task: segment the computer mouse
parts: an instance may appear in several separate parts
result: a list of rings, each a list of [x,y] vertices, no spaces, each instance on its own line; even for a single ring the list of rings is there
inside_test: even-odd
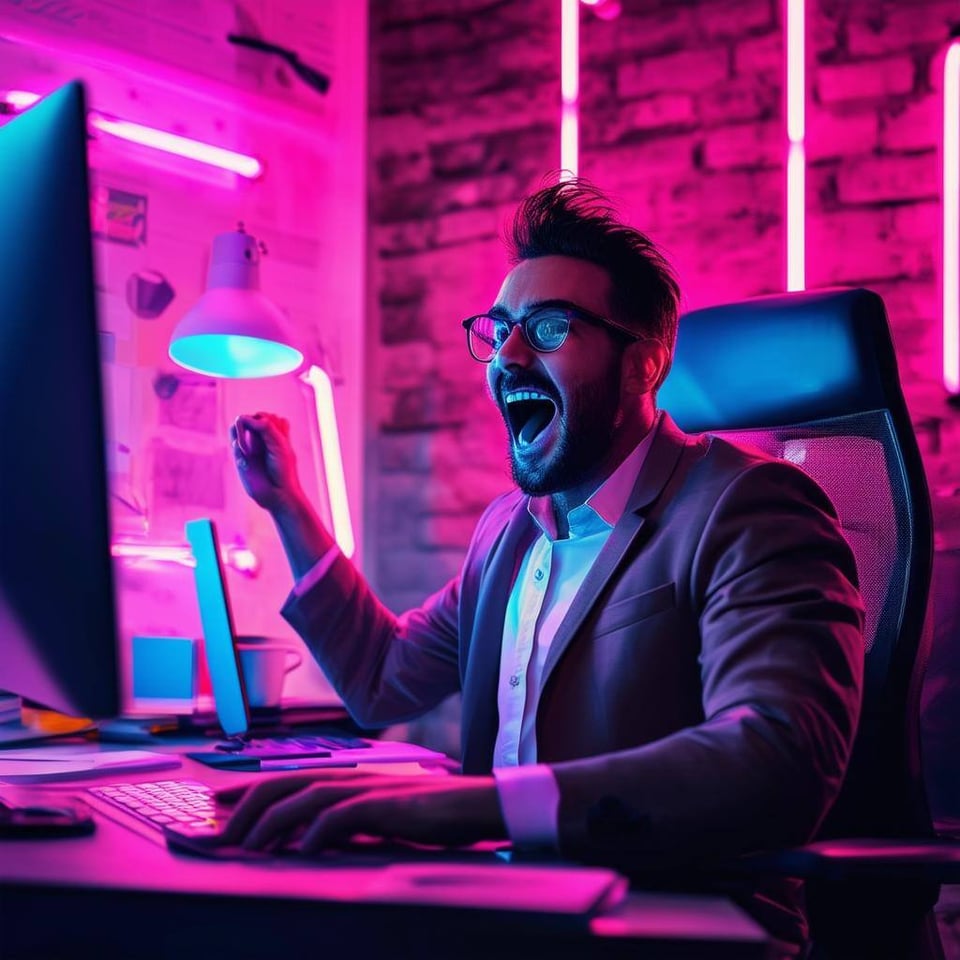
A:
[[[0,799],[0,838],[32,838],[88,835],[94,831],[95,825],[91,810],[83,801],[72,799],[49,805],[33,803],[23,806],[14,806]]]

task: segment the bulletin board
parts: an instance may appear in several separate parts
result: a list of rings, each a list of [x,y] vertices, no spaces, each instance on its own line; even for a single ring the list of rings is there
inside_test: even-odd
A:
[[[270,410],[290,420],[304,485],[323,518],[330,514],[321,462],[316,457],[316,420],[310,390],[294,375],[257,381],[222,381],[191,373],[171,363],[167,351],[173,328],[204,291],[213,237],[240,225],[262,243],[261,288],[288,317],[310,362],[324,366],[333,382],[357,542],[362,544],[363,354],[364,251],[365,5],[344,1],[317,5],[292,1],[251,3],[66,0],[60,4],[9,4],[0,23],[0,91],[18,89],[44,94],[75,78],[84,80],[90,106],[99,112],[256,156],[265,168],[257,181],[106,136],[90,140],[91,206],[108,438],[107,456],[114,541],[147,547],[144,555],[118,565],[125,696],[129,691],[129,640],[134,634],[196,636],[201,632],[189,566],[149,559],[149,547],[184,545],[183,524],[201,515],[217,521],[222,543],[248,549],[257,560],[254,572],[226,571],[239,631],[295,639],[277,612],[292,582],[272,521],[243,495],[229,453],[227,430],[237,413]],[[228,32],[259,37],[290,48],[332,80],[326,95],[303,83],[276,58],[225,43]],[[308,656],[304,667],[289,679],[293,693],[324,701],[332,694]]]

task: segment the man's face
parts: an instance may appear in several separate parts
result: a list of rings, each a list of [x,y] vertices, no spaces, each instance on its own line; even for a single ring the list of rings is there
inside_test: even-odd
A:
[[[527,494],[540,495],[571,491],[582,485],[601,481],[620,418],[622,345],[603,327],[573,319],[566,339],[559,350],[540,354],[525,341],[519,328],[514,328],[488,366],[488,385],[507,426],[510,462],[515,483]],[[601,316],[609,316],[610,277],[604,269],[591,262],[563,256],[548,256],[520,262],[504,279],[494,310],[509,319],[519,320],[535,306],[546,301],[564,301]]]

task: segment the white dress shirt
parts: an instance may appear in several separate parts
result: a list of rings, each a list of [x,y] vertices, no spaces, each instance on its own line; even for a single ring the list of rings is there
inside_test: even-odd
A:
[[[502,810],[511,840],[518,845],[557,846],[559,789],[548,765],[537,763],[536,714],[542,686],[543,668],[553,639],[580,586],[623,513],[655,433],[658,423],[586,501],[567,514],[568,538],[559,539],[550,497],[531,498],[527,509],[542,531],[523,559],[508,601],[503,635],[498,693],[499,726],[494,751],[494,771]]]
[[[551,643],[579,588],[624,511],[660,420],[587,501],[567,514],[568,537],[559,539],[550,497],[531,498],[527,509],[542,531],[522,561],[508,601],[502,642],[498,694],[499,726],[494,751],[494,770],[501,807],[511,841],[518,845],[557,846],[559,790],[549,766],[537,763],[536,714],[541,690],[543,669]],[[339,551],[334,546],[295,585],[293,594],[300,596],[326,575]]]

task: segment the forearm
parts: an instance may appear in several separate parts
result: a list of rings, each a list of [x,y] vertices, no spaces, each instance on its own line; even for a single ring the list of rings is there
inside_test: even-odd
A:
[[[333,562],[322,578],[302,592],[293,591],[280,613],[302,638],[355,719],[365,727],[377,727],[416,718],[459,687],[456,623],[456,595],[452,584],[425,605],[398,618],[379,601],[367,583],[350,561],[337,551]]]
[[[792,736],[785,726],[764,716],[757,708],[744,705],[724,715],[642,747],[550,765],[562,795],[557,822],[561,851],[570,856],[621,853],[655,862],[662,858],[678,862],[688,858],[735,856],[752,850],[806,843],[836,789],[841,774],[839,762],[829,770],[822,769],[812,760],[813,750]]]
[[[324,527],[318,515],[305,496],[301,495],[270,511],[295,581],[300,580],[335,544],[334,538]]]

